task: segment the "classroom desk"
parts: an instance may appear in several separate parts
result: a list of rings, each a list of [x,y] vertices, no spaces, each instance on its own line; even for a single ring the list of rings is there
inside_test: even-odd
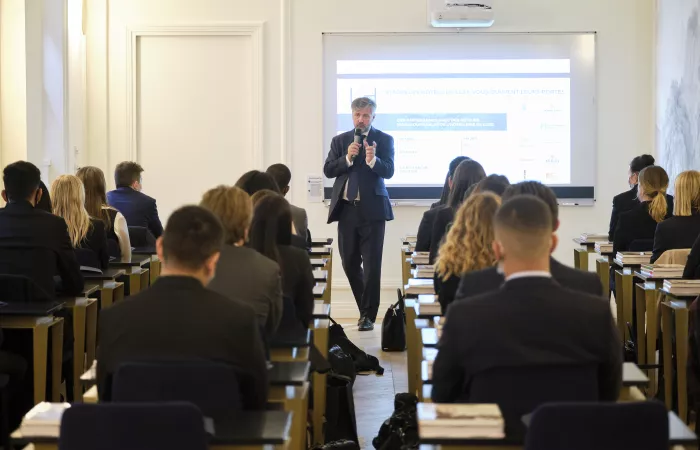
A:
[[[659,292],[662,324],[663,365],[665,401],[667,408],[671,409],[672,403],[673,377],[675,376],[677,391],[678,414],[681,420],[687,423],[688,413],[687,390],[687,375],[689,313],[690,303],[696,298],[698,294],[678,296],[660,288]],[[675,354],[676,368],[673,367],[673,342],[675,336]]]
[[[521,450],[524,446],[524,438],[518,439],[509,438],[499,439],[486,439],[482,438],[466,439],[456,438],[452,439],[444,438],[419,438],[420,450],[438,450],[436,446],[440,446],[444,450],[456,448],[465,448],[471,450]],[[681,446],[693,448],[697,446],[698,439],[694,432],[687,427],[673,412],[668,412],[669,428],[669,448],[675,446]]]
[[[115,281],[127,273],[124,269],[109,268],[101,274],[89,272],[83,273],[83,277],[87,286],[95,286],[99,287],[100,293],[100,309],[110,307],[114,303],[123,300],[125,292],[124,283]]]
[[[0,307],[0,327],[7,329],[26,329],[32,331],[32,348],[34,388],[34,404],[47,400],[46,395],[47,363],[49,354],[48,349],[48,335],[51,330],[51,356],[52,392],[51,401],[58,402],[60,397],[61,372],[63,352],[63,330],[64,322],[62,318],[52,316],[56,312],[64,308],[64,303],[54,302],[46,303],[9,303]]]
[[[156,248],[132,248],[132,255],[137,255],[141,256],[144,255],[149,257],[150,259],[148,266],[150,273],[150,284],[152,285],[155,281],[160,275],[161,271],[161,262],[156,252]]]
[[[124,269],[129,281],[129,295],[133,295],[148,287],[149,280],[149,270],[142,267],[149,263],[151,259],[150,256],[132,254],[131,259],[123,258],[119,260],[109,261],[109,268]]]
[[[405,299],[406,326],[407,362],[408,384],[409,392],[417,395],[418,391],[417,383],[418,379],[417,373],[419,369],[418,362],[420,358],[421,345],[419,332],[416,327],[416,323],[418,306],[422,303],[435,303],[435,296],[424,295],[420,295],[415,299]]]
[[[410,250],[402,247],[401,252],[401,259],[402,281],[402,285],[400,286],[405,286],[408,282],[411,277],[411,261],[410,254],[413,252]]]
[[[82,402],[83,386],[77,375],[85,371],[85,361],[94,361],[96,352],[96,339],[97,329],[98,303],[96,299],[82,298],[60,299],[65,302],[65,306],[72,312],[74,341],[73,348],[73,364],[74,382],[73,389],[74,394],[73,401]]]
[[[310,257],[310,261],[312,268],[317,269],[321,269],[325,267],[328,263],[328,258]]]
[[[311,243],[311,247],[323,247],[330,246],[334,242],[333,238],[312,238]]]
[[[608,252],[604,253],[600,252],[597,252],[600,256],[596,258],[596,272],[600,278],[603,289],[603,294],[606,299],[610,300],[610,265],[614,255],[612,252]]]
[[[327,289],[327,285],[324,283],[318,283],[314,286],[313,291],[313,295],[315,299],[319,299],[323,300],[324,296],[325,293]]]
[[[323,270],[314,270],[313,272],[313,276],[315,281],[318,282],[326,283],[327,281],[327,275],[328,275],[327,271]]]
[[[593,253],[595,248],[595,242],[584,241],[579,238],[574,238],[573,242],[579,245],[579,247],[574,249],[574,267],[581,270],[588,271],[588,257],[589,253]]]
[[[311,344],[311,330],[306,330],[305,334],[301,336],[277,338],[269,342],[270,356],[270,360],[273,362],[296,361],[309,361],[309,348]]]
[[[312,376],[314,405],[313,416],[313,444],[322,444],[324,440],[323,426],[326,412],[327,374],[325,373],[314,372]],[[323,308],[325,313],[327,313],[325,318],[315,318],[312,325],[314,340],[314,345],[324,358],[328,359],[329,342],[330,314],[330,305],[322,304],[314,307]]]
[[[242,449],[285,448],[290,435],[290,431],[292,423],[292,414],[284,411],[265,411],[261,412],[241,412],[230,418],[214,421],[214,435],[210,437],[209,449],[226,449],[231,448]],[[33,443],[35,450],[58,450],[58,437],[25,437],[17,430],[10,435],[14,446],[25,446]]]
[[[321,301],[314,301],[314,307],[312,313],[312,319],[328,319],[330,316],[330,305],[326,304]]]
[[[634,271],[639,269],[642,265],[638,264],[625,264],[621,266],[617,260],[612,261],[620,269],[615,271],[615,296],[617,308],[617,320],[618,330],[623,341],[630,339],[631,337],[625,323],[633,323],[633,305],[634,292],[633,285]]]

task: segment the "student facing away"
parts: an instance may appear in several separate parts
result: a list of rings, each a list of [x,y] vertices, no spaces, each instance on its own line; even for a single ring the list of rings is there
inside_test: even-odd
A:
[[[126,161],[118,164],[115,170],[115,179],[116,189],[107,193],[108,204],[123,214],[129,227],[140,227],[147,228],[155,238],[159,237],[163,231],[162,225],[157,210],[156,200],[142,193],[142,174],[144,170],[138,163]]]

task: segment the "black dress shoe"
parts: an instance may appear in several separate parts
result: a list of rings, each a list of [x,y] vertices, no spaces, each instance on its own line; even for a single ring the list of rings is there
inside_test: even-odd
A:
[[[360,318],[358,320],[357,325],[360,326],[363,321],[365,317],[364,314],[361,314]]]
[[[358,331],[370,331],[374,329],[374,325],[370,319],[366,317],[364,317],[362,321],[359,325]]]

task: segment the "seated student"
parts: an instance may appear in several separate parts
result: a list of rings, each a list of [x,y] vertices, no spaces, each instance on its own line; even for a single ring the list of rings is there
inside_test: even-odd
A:
[[[510,185],[510,183],[507,177],[503,175],[491,174],[472,187],[465,195],[465,201],[470,193],[476,193],[491,192],[499,196],[500,198]]]
[[[289,191],[289,184],[291,180],[291,172],[287,166],[283,164],[272,164],[266,171],[275,181],[279,188],[282,196],[286,197],[286,195]],[[292,212],[292,219],[296,230],[295,234],[307,239],[308,222],[308,218],[305,209],[289,204]]]
[[[29,162],[20,161],[6,166],[3,172],[4,189],[1,194],[7,205],[0,210],[0,273],[28,276],[47,296],[54,297],[57,288],[54,276],[58,275],[60,279],[59,292],[66,295],[78,295],[82,293],[84,282],[69,236],[65,220],[35,207],[44,194],[40,187],[40,170]]]
[[[655,161],[652,155],[645,154],[636,157],[630,162],[628,174],[628,183],[631,189],[615,196],[613,202],[608,236],[608,240],[612,242],[618,219],[620,214],[630,210],[639,205],[638,192],[638,178],[639,172],[645,168],[654,165]]]
[[[40,181],[40,188],[43,193],[39,201],[35,206],[37,209],[45,211],[49,213],[53,214],[51,199],[49,194],[49,190],[46,186],[43,181]]]
[[[297,233],[295,227],[293,220],[291,226],[292,230],[291,241],[291,245],[308,251],[310,247],[310,242]],[[271,196],[280,196],[280,194],[271,190],[264,189],[256,192],[251,196],[251,199],[253,208],[264,198]]]
[[[700,279],[700,237],[699,235],[693,244],[684,269],[683,276],[684,279]]]
[[[680,173],[675,181],[674,215],[658,224],[654,236],[653,253],[651,259],[652,264],[667,250],[691,248],[700,233],[700,172],[691,170]]]
[[[550,268],[552,276],[558,283],[567,288],[595,295],[602,296],[602,285],[599,277],[595,273],[574,269],[560,263],[553,258],[550,258]],[[483,270],[466,273],[461,280],[454,300],[458,301],[484,293],[496,290],[503,284],[504,279],[501,270],[497,267],[491,267]],[[552,219],[552,227],[556,231],[559,227],[557,198],[553,191],[542,183],[534,181],[525,181],[510,186],[504,193],[502,197],[503,202],[517,196],[526,195],[535,196],[544,201],[549,208]]]
[[[309,257],[307,252],[291,245],[292,229],[291,225],[292,219],[288,202],[279,195],[270,195],[262,198],[254,208],[253,217],[249,239],[249,246],[279,264],[281,270],[283,295],[291,300],[295,307],[295,316],[297,320],[293,326],[294,330],[280,328],[281,332],[290,332],[307,329],[311,321],[314,303],[313,290],[315,283]]]
[[[636,207],[619,215],[613,238],[613,253],[630,251],[630,244],[637,241],[632,251],[651,251],[653,247],[653,240],[657,225],[671,215],[673,208],[673,201],[669,202],[666,196],[669,180],[666,170],[658,166],[648,166],[638,174],[638,195],[640,202]],[[639,244],[648,248],[640,248]]]
[[[444,186],[442,190],[441,197],[438,202],[432,204],[430,209],[424,213],[417,232],[416,251],[422,252],[426,252],[430,250],[430,241],[432,233],[432,225],[438,209],[446,206],[448,201],[453,182],[453,178],[456,170],[460,163],[466,160],[470,160],[470,158],[464,156],[460,156],[451,160],[449,167]]]
[[[224,231],[218,219],[209,210],[196,206],[186,206],[174,211],[169,218],[164,233],[156,242],[157,253],[162,262],[162,273],[151,287],[100,312],[97,377],[101,398],[109,398],[111,378],[122,364],[132,362],[206,360],[229,364],[249,373],[250,380],[241,384],[241,396],[244,409],[264,409],[267,401],[267,368],[259,327],[253,309],[249,306],[230,299],[205,287],[214,276],[221,249],[224,244]]]
[[[445,242],[440,248],[435,268],[434,285],[443,314],[447,311],[447,307],[452,303],[462,275],[468,272],[492,267],[496,262],[492,247],[494,237],[493,230],[493,217],[501,202],[498,196],[490,192],[473,194],[462,204],[448,233]]]
[[[110,250],[110,256],[129,260],[131,257],[131,245],[126,218],[118,211],[107,204],[106,191],[106,183],[104,175],[101,169],[91,166],[81,167],[75,174],[82,181],[85,189],[85,207],[88,213],[91,217],[100,219],[104,223],[108,241],[108,247]]]
[[[444,185],[442,189],[440,199],[436,202],[431,205],[430,209],[431,209],[446,205],[449,197],[452,182],[452,178],[457,167],[462,161],[470,159],[469,157],[463,156],[458,156],[451,161],[448,171],[446,175]]]
[[[156,200],[142,193],[142,174],[144,170],[138,163],[126,161],[118,164],[115,170],[115,179],[116,189],[107,193],[108,204],[123,214],[126,219],[128,226],[147,228],[156,239],[162,234],[163,230],[157,209]]]
[[[617,401],[620,390],[622,378],[622,346],[608,303],[595,296],[567,289],[554,280],[550,271],[550,253],[557,243],[551,212],[547,205],[536,196],[520,195],[503,202],[494,220],[495,234],[494,251],[504,270],[505,282],[498,290],[475,297],[466,302],[456,302],[449,308],[439,344],[439,351],[434,362],[432,400],[438,403],[469,403],[478,393],[478,401],[485,403],[492,402],[483,391],[476,393],[469,388],[475,380],[481,381],[494,371],[543,366],[590,366],[593,372],[589,386],[597,386],[597,399],[601,401]],[[523,401],[536,402],[531,393],[523,394],[523,398],[498,399],[502,410],[511,411]],[[546,401],[565,401],[577,396],[578,386],[571,386],[572,392],[567,395],[559,385],[551,396],[543,392]],[[507,430],[510,420],[520,421],[521,417],[510,417],[504,412]]]
[[[221,221],[225,231],[225,239],[216,268],[216,274],[208,288],[230,298],[247,304],[253,308],[260,324],[265,331],[267,337],[273,336],[281,319],[283,300],[279,264],[245,245],[248,237],[252,216],[252,203],[248,194],[236,187],[219,186],[206,192],[203,197],[200,205],[214,213]]]
[[[274,178],[270,174],[256,170],[248,171],[240,177],[236,183],[235,186],[241,189],[252,196],[252,195],[261,190],[270,190],[277,193],[281,192]]]
[[[82,182],[75,175],[63,175],[55,179],[52,185],[52,193],[54,214],[65,219],[68,228],[68,232],[73,246],[77,251],[77,259],[82,266],[94,267],[104,271],[108,268],[109,258],[107,247],[107,240],[104,223],[99,219],[91,218],[85,208],[85,195]]]

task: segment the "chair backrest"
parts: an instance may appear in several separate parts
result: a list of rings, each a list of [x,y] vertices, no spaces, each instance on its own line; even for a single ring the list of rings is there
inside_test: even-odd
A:
[[[46,247],[18,246],[11,246],[5,245],[0,248],[0,274],[11,275],[17,275],[26,277],[36,285],[47,295],[51,298],[55,298],[56,286],[56,282],[53,277],[58,275],[56,263],[57,257],[53,250]]]
[[[0,274],[0,299],[8,303],[13,302],[19,303],[32,302],[48,302],[54,300],[54,297],[46,292],[30,278],[24,275]]]
[[[203,450],[208,449],[203,415],[194,405],[185,403],[133,404],[78,404],[73,405],[64,412],[61,422],[60,435],[58,449],[63,450]]]
[[[638,239],[632,241],[629,245],[627,251],[634,252],[647,252],[653,250],[653,243],[654,243],[653,239]]]
[[[624,449],[647,450],[664,450],[669,448],[669,424],[667,412],[663,404],[655,401],[616,403],[571,403],[559,404],[555,403],[541,406],[532,414],[526,437],[525,450],[617,450]]]
[[[137,248],[151,248],[155,247],[156,240],[153,234],[146,227],[134,226],[130,226],[128,227],[130,242],[131,246]]]
[[[675,264],[686,265],[688,257],[690,253],[691,249],[674,249],[672,250],[667,250],[656,260],[655,264]]]
[[[114,375],[110,399],[115,402],[187,402],[196,405],[205,417],[216,418],[226,417],[243,409],[240,387],[243,383],[238,379],[245,376],[244,372],[229,365],[207,361],[171,361],[154,363],[128,363],[120,366]]]
[[[476,375],[470,384],[466,399],[466,403],[497,403],[501,409],[506,425],[506,434],[510,436],[519,436],[525,431],[521,420],[522,416],[531,413],[540,405],[552,402],[579,402],[598,401],[599,397],[597,370],[595,365],[551,365],[549,366],[507,367],[489,370]]]
[[[99,269],[101,269],[101,265],[98,256],[96,252],[88,248],[75,248],[74,252],[79,265]]]

